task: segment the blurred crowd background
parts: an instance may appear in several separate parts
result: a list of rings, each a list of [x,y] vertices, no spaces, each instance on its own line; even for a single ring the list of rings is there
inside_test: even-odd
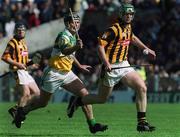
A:
[[[76,68],[74,68],[74,72],[84,81],[88,89],[93,90],[97,88],[98,77],[99,73],[100,63],[96,50],[97,44],[97,36],[115,21],[118,15],[118,12],[122,2],[128,2],[134,4],[136,12],[133,23],[134,34],[138,36],[144,43],[155,51],[157,55],[157,59],[154,61],[142,54],[142,51],[133,46],[131,46],[128,56],[131,64],[154,64],[151,66],[146,68],[142,67],[136,68],[139,73],[147,83],[149,92],[176,92],[180,91],[180,43],[179,45],[180,37],[180,0],[69,0],[67,4],[67,0],[0,0],[0,39],[4,37],[12,37],[15,23],[22,20],[29,30],[40,25],[62,18],[65,13],[69,11],[68,7],[71,7],[73,11],[78,12],[82,19],[81,28],[78,33],[82,39],[85,47],[77,53],[77,57],[82,64],[87,64],[93,67],[90,74],[85,74],[81,72]],[[39,68],[32,71],[32,73],[39,84],[43,69],[46,65],[53,45],[49,45],[49,48],[39,52],[44,53],[44,59]],[[120,83],[114,88],[119,91],[128,89]]]

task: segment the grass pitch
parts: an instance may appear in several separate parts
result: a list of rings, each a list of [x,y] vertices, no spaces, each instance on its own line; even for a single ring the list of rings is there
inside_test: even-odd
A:
[[[97,122],[105,123],[109,125],[109,129],[107,131],[100,133],[92,134],[89,132],[85,117],[80,109],[76,112],[73,118],[69,119],[66,115],[66,108],[67,104],[49,104],[48,107],[31,112],[27,117],[25,122],[20,129],[16,129],[15,125],[11,124],[12,119],[7,112],[8,108],[9,108],[14,104],[6,103],[0,103],[0,137],[180,137],[180,104],[152,104],[148,105],[148,110],[147,117],[151,124],[156,126],[157,128],[156,132],[140,133],[136,131],[136,113],[135,104],[113,104],[93,105],[94,109],[94,114]]]

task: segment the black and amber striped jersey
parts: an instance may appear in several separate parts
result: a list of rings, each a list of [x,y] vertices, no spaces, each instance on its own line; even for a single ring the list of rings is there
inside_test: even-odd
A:
[[[125,27],[122,27],[119,23],[115,23],[109,28],[101,35],[98,38],[99,45],[104,47],[105,51],[106,57],[110,63],[116,63],[121,62],[125,60],[127,60],[129,45],[133,35],[131,26],[130,24]]]
[[[19,63],[25,64],[25,65],[27,64],[29,59],[28,56],[28,51],[27,46],[25,40],[26,39],[17,40],[16,38],[12,38],[8,43],[6,48],[2,56],[4,57],[2,58],[10,58],[15,61]],[[9,65],[11,66],[9,66],[11,70],[15,70],[18,68],[15,66]]]

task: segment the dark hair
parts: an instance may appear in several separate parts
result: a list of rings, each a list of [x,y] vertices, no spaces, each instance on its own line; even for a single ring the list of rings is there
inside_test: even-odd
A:
[[[15,25],[15,30],[14,28],[15,31],[19,29],[23,29],[26,30],[26,26],[21,22],[17,22]]]

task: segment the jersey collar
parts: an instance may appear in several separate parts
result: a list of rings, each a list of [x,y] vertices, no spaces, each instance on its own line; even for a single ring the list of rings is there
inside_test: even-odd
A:
[[[70,37],[74,37],[70,32],[68,29],[65,29],[66,34]]]

